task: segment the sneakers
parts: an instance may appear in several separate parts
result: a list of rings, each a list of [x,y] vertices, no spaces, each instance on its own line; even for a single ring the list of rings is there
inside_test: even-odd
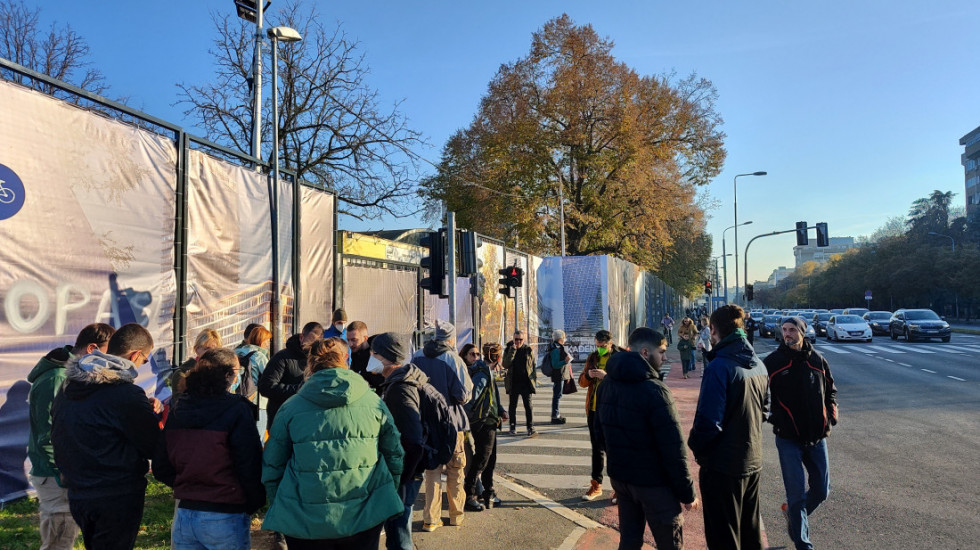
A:
[[[457,527],[462,525],[465,517],[465,515],[461,515],[456,518],[450,520],[450,525],[453,526],[457,526]]]
[[[273,550],[287,550],[287,544],[285,538],[283,534],[278,532],[274,532],[272,544],[270,548]]]
[[[781,512],[786,522],[787,532],[791,532],[790,520],[788,512],[788,504],[785,502],[780,506]]]
[[[595,480],[591,480],[591,484],[589,489],[586,494],[582,496],[582,499],[586,501],[592,501],[601,496],[602,492],[601,484]]]
[[[480,512],[485,509],[484,505],[479,502],[476,497],[471,497],[466,500],[464,506],[464,510],[468,512]]]
[[[501,504],[501,500],[493,490],[484,491],[482,495],[483,504],[486,509],[491,509],[495,506]]]
[[[427,532],[432,532],[439,528],[440,527],[442,527],[442,523],[424,523],[422,527],[422,531]]]
[[[617,495],[615,491],[613,491],[611,497],[611,504],[614,505],[618,504],[618,500]]]
[[[509,435],[514,436],[518,435],[517,434],[517,432],[516,427],[513,426],[510,428]]]
[[[560,425],[566,424],[567,420],[567,418],[563,417],[556,417],[551,419],[551,424]]]
[[[533,429],[529,429],[527,433],[527,438],[534,438],[538,437],[538,432],[537,432]]]

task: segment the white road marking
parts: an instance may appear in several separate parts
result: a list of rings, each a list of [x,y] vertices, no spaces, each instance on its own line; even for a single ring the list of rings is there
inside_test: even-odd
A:
[[[921,345],[917,347],[928,349],[940,353],[959,354],[964,353],[960,351],[956,351],[950,346],[943,345],[941,346],[937,345],[925,346]]]
[[[826,350],[839,354],[848,354],[851,352],[832,346],[825,346],[818,349],[822,350]]]
[[[895,361],[891,359],[882,357],[881,359],[882,359],[888,362],[892,362],[894,363]]]
[[[947,375],[947,379],[948,378],[959,381],[965,381],[965,379],[949,375]]]
[[[874,345],[870,345],[866,346],[872,349],[876,349],[887,353],[896,354],[904,354],[905,352],[897,349],[884,346]]]
[[[545,438],[540,437],[531,439],[526,438],[523,431],[519,431],[520,436],[502,436],[498,438],[498,447],[510,446],[545,447],[585,449],[591,450],[591,445],[590,441],[586,440],[581,441],[577,440],[569,440]]]
[[[904,349],[911,352],[923,354],[935,354],[935,352],[930,350],[921,348],[920,346],[914,345],[910,345],[902,349]]]
[[[591,466],[591,456],[549,455],[497,453],[497,463],[506,464],[556,465],[577,466]]]
[[[940,347],[943,349],[947,349],[958,350],[966,352],[973,353],[980,350],[972,349],[966,346],[960,345],[956,345],[944,344]]]
[[[935,374],[937,372],[927,369],[919,369],[924,372],[931,373]]]
[[[552,500],[531,489],[511,481],[504,476],[500,476],[500,478],[495,480],[496,482],[510,490],[533,500],[538,504],[572,521],[585,529],[591,529],[603,526],[599,523]]]
[[[866,354],[872,355],[873,354],[877,354],[877,351],[876,351],[872,349],[868,349],[867,350],[865,346],[858,346],[854,348],[854,349],[859,352]],[[870,348],[870,345],[866,347]]]
[[[905,367],[911,367],[913,366],[905,363],[903,363],[899,362],[898,364]]]

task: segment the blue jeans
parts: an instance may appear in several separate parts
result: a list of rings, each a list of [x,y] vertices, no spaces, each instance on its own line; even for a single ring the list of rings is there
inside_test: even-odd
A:
[[[248,514],[242,513],[224,513],[201,511],[182,508],[177,508],[172,531],[172,550],[250,550],[250,519]]]
[[[558,381],[553,383],[552,415],[552,419],[558,418],[560,417],[559,404],[561,398],[563,394],[564,381]]]
[[[825,439],[812,446],[804,446],[793,440],[776,436],[775,439],[786,493],[789,535],[798,550],[812,550],[813,547],[809,539],[808,517],[828,498],[830,489],[828,452]],[[809,490],[807,490],[807,475],[809,479]]]
[[[422,478],[413,478],[412,480],[402,485],[398,489],[399,495],[402,499],[406,510],[402,515],[390,519],[384,523],[384,530],[386,534],[386,550],[413,550],[412,535],[411,536],[413,507],[421,487]]]

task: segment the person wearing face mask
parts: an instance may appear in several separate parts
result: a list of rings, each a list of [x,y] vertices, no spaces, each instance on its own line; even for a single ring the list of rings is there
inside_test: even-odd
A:
[[[174,549],[209,547],[248,549],[250,545],[250,516],[266,503],[266,491],[261,482],[262,447],[250,404],[241,396],[233,394],[238,378],[239,362],[236,353],[226,349],[215,349],[204,353],[186,377],[186,392],[171,411],[153,459],[153,476],[174,489],[174,497],[178,502],[173,524],[172,539]]]
[[[286,342],[285,348],[276,353],[270,360],[259,379],[258,389],[260,394],[268,399],[267,412],[267,430],[272,426],[276,414],[278,410],[286,400],[296,394],[305,380],[304,373],[308,354],[309,346],[323,335],[323,327],[318,322],[310,322],[305,325],[301,333],[291,336]]]
[[[240,376],[235,385],[235,390],[252,402],[256,403],[258,382],[269,361],[270,355],[269,348],[272,336],[271,332],[263,326],[257,324],[249,333],[244,342],[234,349],[235,354],[239,357],[242,374],[247,373],[251,381],[246,381]],[[249,391],[242,391],[243,387]]]
[[[585,366],[578,380],[581,387],[588,389],[586,398],[587,420],[592,450],[592,466],[590,487],[582,498],[587,501],[592,501],[602,495],[603,470],[605,459],[604,444],[594,428],[595,416],[597,408],[597,390],[606,374],[606,368],[607,362],[613,354],[623,351],[619,347],[612,343],[612,334],[607,330],[599,330],[595,336],[596,349],[587,357]],[[612,496],[614,505],[616,501],[615,492]]]
[[[377,549],[384,522],[404,509],[396,488],[402,475],[404,454],[391,412],[360,375],[347,369],[348,347],[344,340],[334,337],[314,341],[310,347],[304,385],[280,409],[273,424],[263,456],[262,480],[269,494],[270,506],[263,522],[263,529],[284,533],[289,550],[320,549]]]
[[[468,368],[474,386],[472,398],[467,402],[466,409],[470,422],[473,444],[472,460],[468,460],[464,485],[466,497],[465,510],[479,512],[494,505],[493,475],[496,459],[496,431],[502,420],[506,416],[494,378],[489,366],[482,359],[478,348],[473,343],[467,343],[461,350],[461,355]],[[500,344],[493,344],[497,348],[490,348],[491,354],[497,357],[488,357],[492,362],[500,358]],[[478,477],[482,482],[482,491],[478,493]]]
[[[640,549],[643,545],[644,524],[648,524],[658,549],[683,549],[682,510],[696,509],[700,504],[695,492],[679,420],[670,389],[661,380],[658,371],[666,358],[667,342],[662,334],[646,327],[639,327],[629,336],[629,352],[618,353],[607,362],[605,382],[598,388],[599,403],[594,425],[599,438],[605,442],[610,480],[618,498],[619,525],[621,536],[619,549]]]
[[[370,344],[372,337],[369,337],[367,325],[361,321],[353,321],[347,327],[347,341],[350,347],[351,352],[350,366],[351,370],[360,374],[374,391],[380,396],[381,394],[381,386],[385,379],[379,374],[373,373],[367,370],[368,363],[371,357]]]
[[[806,322],[800,317],[784,318],[781,329],[784,342],[763,360],[769,374],[771,396],[775,406],[769,421],[772,425],[787,499],[782,505],[782,511],[786,519],[790,537],[797,550],[813,549],[813,545],[809,539],[809,516],[828,498],[830,489],[827,442],[831,429],[838,422],[837,391],[828,362],[805,338]]]
[[[347,326],[348,318],[345,310],[341,308],[337,308],[333,313],[331,325],[323,332],[323,338],[337,337],[346,341],[347,337]]]

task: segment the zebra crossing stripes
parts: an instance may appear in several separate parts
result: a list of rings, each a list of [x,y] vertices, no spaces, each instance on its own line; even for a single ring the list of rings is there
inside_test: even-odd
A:
[[[525,482],[535,487],[547,489],[580,489],[589,485],[589,475],[578,475],[578,476],[558,474],[511,473],[510,476]]]
[[[899,350],[898,349],[875,345],[869,345],[866,347],[873,349],[886,353],[895,354],[903,354],[907,352]]]
[[[591,457],[583,455],[579,456],[536,454],[520,454],[500,453],[498,449],[497,464],[516,464],[541,465],[591,466]]]
[[[819,351],[829,351],[838,354],[850,354],[849,351],[832,346],[821,346],[816,349]]]
[[[940,353],[960,354],[964,353],[962,351],[958,351],[959,347],[944,344],[942,345],[934,345],[928,346],[922,345],[916,346],[936,351]]]

